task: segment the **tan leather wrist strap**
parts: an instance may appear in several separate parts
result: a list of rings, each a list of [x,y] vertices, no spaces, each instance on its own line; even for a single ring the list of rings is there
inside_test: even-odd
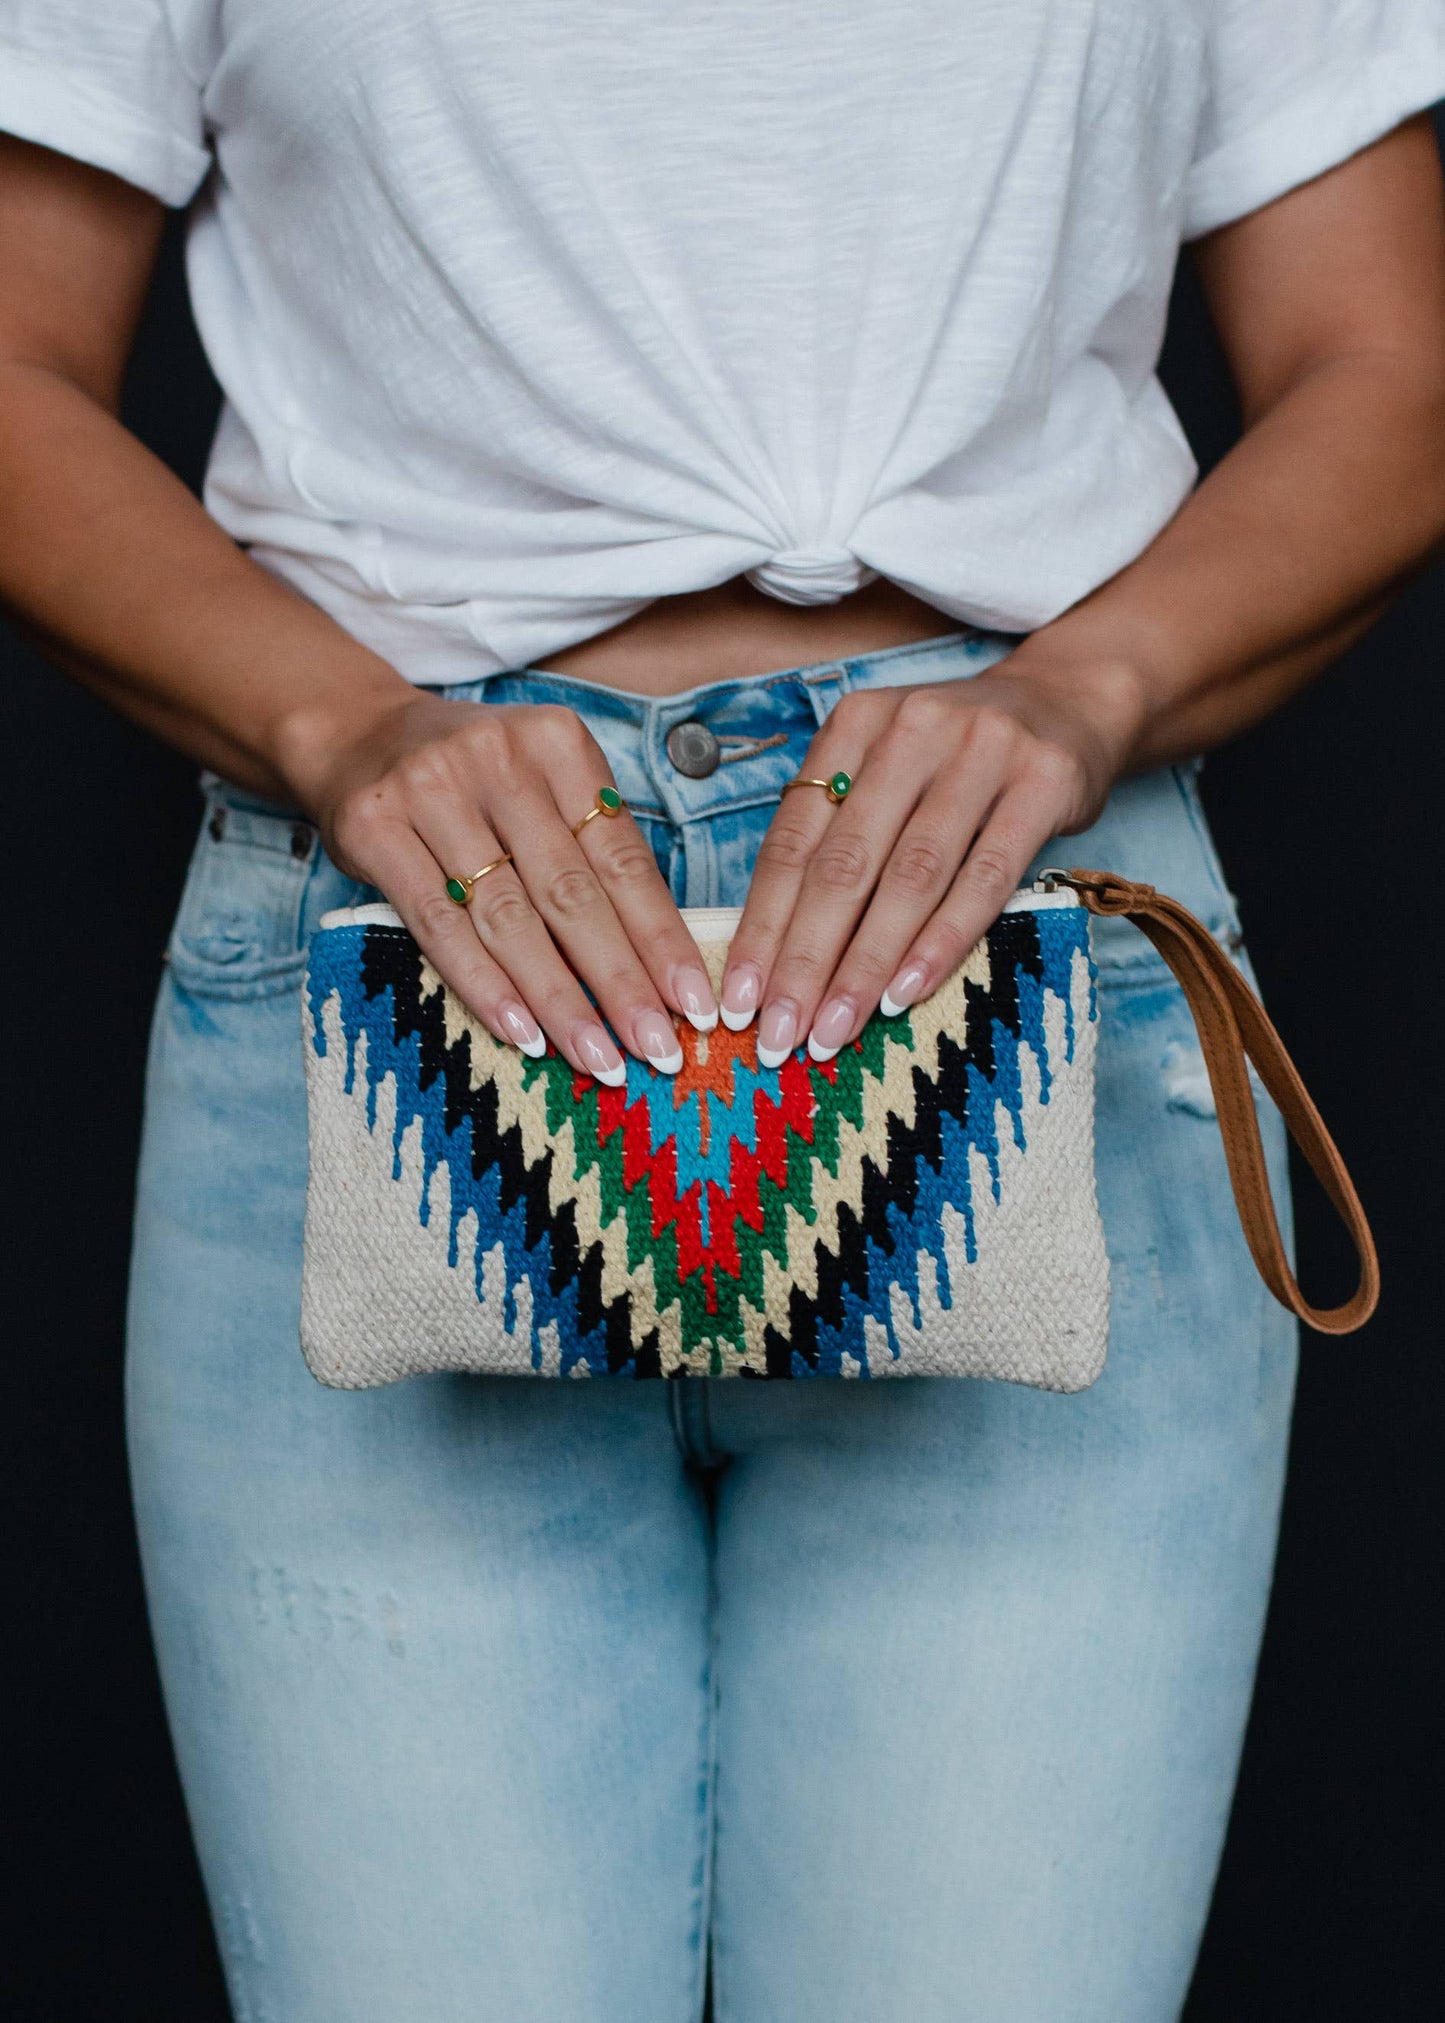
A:
[[[1379,1269],[1371,1230],[1344,1163],[1275,1028],[1243,976],[1200,921],[1175,900],[1107,872],[1073,868],[1065,876],[1091,914],[1128,917],[1149,938],[1180,983],[1193,1014],[1215,1101],[1234,1195],[1249,1248],[1270,1293],[1310,1327],[1325,1333],[1344,1334],[1360,1327],[1372,1315],[1379,1297]],[[1341,1306],[1323,1311],[1308,1304],[1291,1270],[1275,1214],[1247,1062],[1251,1062],[1348,1231],[1359,1258],[1360,1278],[1353,1296]]]

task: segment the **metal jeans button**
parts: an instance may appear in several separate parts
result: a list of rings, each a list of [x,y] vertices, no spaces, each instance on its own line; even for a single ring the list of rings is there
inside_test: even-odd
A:
[[[708,777],[716,770],[720,762],[720,746],[716,737],[707,726],[695,719],[675,724],[666,737],[666,751],[674,767],[686,777],[697,779]]]

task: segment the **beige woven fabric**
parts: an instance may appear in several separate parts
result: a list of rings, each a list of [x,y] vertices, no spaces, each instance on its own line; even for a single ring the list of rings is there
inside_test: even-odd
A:
[[[1108,1341],[1108,1265],[1094,1191],[1093,1078],[1096,1035],[1091,969],[1079,920],[1002,924],[957,976],[902,1021],[875,1020],[854,1053],[829,1072],[796,1058],[771,1077],[757,1067],[752,1034],[682,1035],[688,1060],[675,1082],[633,1063],[626,1091],[601,1091],[554,1058],[535,1063],[493,1040],[452,1001],[399,926],[346,916],[317,935],[305,1012],[311,1142],[301,1343],[320,1381],[351,1389],[441,1370],[520,1375],[976,1376],[1075,1392],[1098,1377]]]

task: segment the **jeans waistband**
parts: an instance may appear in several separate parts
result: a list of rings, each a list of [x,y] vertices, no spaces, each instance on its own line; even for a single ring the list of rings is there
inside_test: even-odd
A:
[[[1017,644],[1017,637],[969,628],[926,640],[837,659],[804,664],[760,675],[722,680],[661,696],[645,695],[538,667],[499,672],[429,690],[456,701],[561,705],[575,709],[613,756],[620,746],[661,753],[673,728],[690,721],[705,724],[718,740],[721,779],[715,793],[692,792],[706,783],[679,778],[674,805],[647,791],[636,777],[621,787],[635,811],[679,821],[704,816],[719,798],[736,801],[739,778],[727,770],[767,749],[781,747],[792,732],[824,722],[840,695],[861,688],[910,686],[965,678],[999,662]],[[296,812],[205,771],[202,789],[231,807],[284,817]]]
[[[537,700],[542,689],[587,704],[589,709],[645,730],[658,720],[681,721],[725,711],[739,698],[792,700],[800,690],[830,700],[855,688],[920,685],[936,680],[956,679],[999,660],[1017,644],[1016,637],[967,628],[932,638],[850,656],[781,668],[767,673],[710,682],[665,695],[648,695],[537,667],[490,674],[439,691],[457,699],[494,700],[524,684],[528,700]],[[827,716],[827,702],[814,712]]]
[[[664,696],[642,695],[538,668],[495,674],[445,691],[456,699],[501,704],[553,704],[575,709],[606,752],[618,786],[635,813],[679,825],[706,820],[720,811],[776,801],[783,783],[795,775],[809,740],[844,693],[863,688],[912,686],[970,677],[1005,657],[1015,642],[1003,635],[966,631],[894,648],[703,685]],[[703,755],[692,765],[671,740],[683,726],[690,729]]]
[[[912,686],[967,678],[1004,659],[1017,641],[1004,635],[962,631],[945,637],[748,678],[704,684],[671,696],[645,696],[537,668],[500,673],[444,690],[457,701],[562,705],[576,710],[601,745],[617,785],[662,857],[671,859],[670,884],[681,904],[736,903],[757,845],[787,780],[797,775],[812,736],[842,695],[859,688]],[[1041,859],[1091,863],[1155,884],[1193,908],[1231,946],[1237,940],[1237,921],[1198,797],[1194,763],[1119,782],[1093,829],[1045,849]],[[228,834],[274,838],[269,847],[301,856],[309,836],[291,812],[208,775],[206,785],[213,809],[227,809]],[[1127,922],[1096,922],[1095,951],[1107,965],[1134,968],[1152,959],[1147,945]],[[668,742],[679,725],[695,725],[708,736],[703,776],[682,769]]]

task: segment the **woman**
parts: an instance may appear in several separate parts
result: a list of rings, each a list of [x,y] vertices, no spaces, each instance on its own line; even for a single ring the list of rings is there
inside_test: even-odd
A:
[[[1293,1330],[1260,1290],[1236,1225],[1216,1133],[1189,1089],[1192,1033],[1176,987],[1130,928],[1101,932],[1100,1186],[1116,1285],[1108,1371],[1070,1400],[996,1384],[580,1385],[446,1379],[338,1396],[312,1384],[295,1346],[306,1153],[297,1002],[306,941],[323,910],[381,892],[497,1037],[616,1082],[627,1051],[669,1073],[677,1019],[756,1027],[763,1057],[836,1054],[881,1002],[907,1006],[947,975],[1048,845],[1155,883],[1237,934],[1195,793],[1192,756],[1261,717],[1329,663],[1445,530],[1445,224],[1426,106],[1445,92],[1440,0],[1224,0],[676,6],[640,0],[500,10],[412,0],[301,8],[241,0],[0,0],[0,594],[80,677],[208,768],[208,805],[156,1015],[133,1285],[128,1397],[137,1513],[171,1723],[238,2017],[284,2023],[695,2018],[711,1966],[719,2022],[1164,2023],[1183,2002],[1225,1823],[1269,1579],[1289,1413]],[[114,418],[165,205],[188,204],[195,308],[227,401],[202,509]],[[1180,241],[1192,240],[1249,426],[1202,488],[1153,372]],[[718,1005],[677,907],[747,901]],[[845,803],[781,787],[843,767],[857,780]],[[577,827],[605,783],[630,812]]]

